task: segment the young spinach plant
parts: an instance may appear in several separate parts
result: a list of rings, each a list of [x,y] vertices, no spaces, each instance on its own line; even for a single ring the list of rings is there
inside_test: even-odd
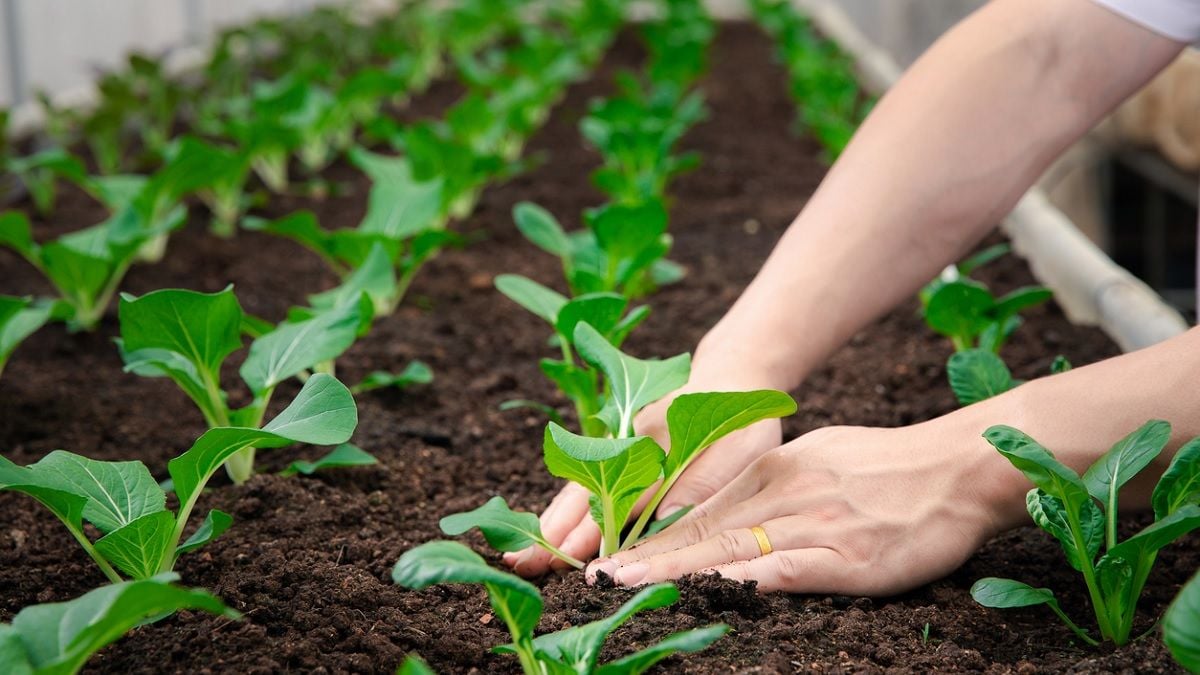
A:
[[[145,579],[118,583],[98,588],[70,601],[35,605],[24,608],[15,616],[11,624],[0,624],[0,671],[14,675],[71,675],[79,672],[93,655],[131,630],[149,621],[183,610],[198,610],[235,620],[242,615],[228,607],[218,598],[204,590],[183,588],[173,584],[179,576],[170,572]]]
[[[48,508],[66,527],[79,544],[112,582],[120,582],[122,573],[133,579],[146,579],[172,570],[180,555],[196,550],[224,532],[232,523],[231,516],[214,508],[186,540],[182,539],[199,496],[215,472],[230,459],[255,447],[276,448],[298,442],[324,446],[347,442],[357,424],[357,413],[351,393],[339,382],[326,374],[311,376],[292,404],[262,428],[221,427],[208,430],[184,453],[167,464],[178,505],[176,513],[166,508],[166,493],[141,461],[98,461],[57,449],[32,465],[22,467],[0,456],[0,489],[27,494]],[[85,529],[85,522],[95,527],[103,536],[93,542]]]
[[[649,647],[606,664],[598,664],[601,649],[610,634],[640,612],[670,606],[679,600],[679,590],[671,583],[652,585],[640,590],[610,616],[590,623],[535,637],[535,632],[543,610],[543,600],[535,586],[511,574],[494,569],[468,548],[455,542],[434,541],[405,552],[393,570],[393,580],[400,585],[417,590],[444,583],[483,584],[497,617],[503,618],[513,642],[493,648],[494,652],[516,655],[525,675],[543,675],[550,673],[585,675],[639,675],[673,654],[699,652],[728,632],[728,626],[721,624],[676,633]]]
[[[1152,492],[1155,522],[1127,539],[1118,541],[1117,522],[1120,489],[1159,455],[1170,439],[1170,426],[1166,421],[1152,420],[1119,441],[1081,476],[1063,464],[1032,438],[1009,426],[992,426],[983,436],[1036,486],[1027,496],[1027,508],[1035,523],[1059,540],[1069,564],[1083,575],[1102,639],[1122,646],[1130,639],[1137,603],[1160,549],[1200,526],[1200,437],[1182,446]],[[1100,643],[1066,616],[1049,588],[1036,588],[1010,579],[984,578],[975,583],[971,590],[974,600],[988,607],[1004,608],[1046,605],[1083,641],[1093,646]]]
[[[364,295],[358,303],[350,303],[302,320],[285,322],[254,339],[238,372],[254,397],[244,408],[231,408],[221,382],[221,367],[227,357],[242,348],[242,335],[247,319],[231,287],[213,294],[167,288],[138,297],[123,295],[119,309],[121,336],[119,345],[127,370],[148,377],[169,377],[196,403],[209,427],[260,427],[268,405],[279,384],[293,377],[304,375],[319,364],[331,362],[355,342],[365,318],[369,321],[369,304]],[[245,482],[253,473],[254,447],[252,443],[231,458],[226,469],[235,482]]]
[[[34,300],[30,298],[0,295],[0,375],[9,359],[20,343],[51,320],[64,318],[69,310],[63,303],[50,300]]]

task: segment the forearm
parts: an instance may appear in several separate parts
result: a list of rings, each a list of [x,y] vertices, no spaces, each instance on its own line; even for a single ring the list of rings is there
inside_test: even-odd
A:
[[[1023,495],[1032,487],[1026,478],[980,436],[991,425],[1003,424],[1022,430],[1051,451],[1061,461],[1081,474],[1117,441],[1151,419],[1164,419],[1172,425],[1172,437],[1167,449],[1123,489],[1120,503],[1123,510],[1145,509],[1149,504],[1152,490],[1180,446],[1200,433],[1200,328],[1194,328],[1187,333],[1157,345],[1057,375],[1028,382],[1007,393],[918,426],[922,437],[950,439],[961,448],[964,474],[974,477],[967,483],[984,492],[983,501],[992,505],[1000,529],[1027,522]]]
[[[742,297],[697,349],[697,368],[759,373],[765,384],[791,389],[855,332],[902,301],[982,238],[1008,211],[1053,158],[1178,52],[1179,46],[1136,27],[1085,0],[994,0],[938,42],[879,104]]]

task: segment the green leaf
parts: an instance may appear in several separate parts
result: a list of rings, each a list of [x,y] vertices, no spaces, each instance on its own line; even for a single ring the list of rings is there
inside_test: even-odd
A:
[[[309,302],[315,309],[330,309],[348,304],[357,303],[362,293],[367,293],[376,309],[389,307],[397,291],[397,279],[392,257],[381,243],[373,242],[365,258],[340,285],[328,291],[309,296]]]
[[[602,666],[595,670],[595,675],[641,675],[664,659],[676,654],[697,652],[706,648],[729,632],[731,628],[724,624],[716,624],[707,627],[674,633],[661,642]]]
[[[516,576],[492,568],[479,556],[458,542],[434,541],[419,546],[404,553],[393,569],[392,578],[397,584],[416,590],[443,583],[479,583],[485,585],[493,608],[498,616],[504,620],[516,641],[531,636],[542,614],[543,604],[537,588]]]
[[[572,299],[562,306],[554,323],[556,332],[564,339],[571,340],[579,323],[586,323],[597,330],[602,335],[611,335],[620,323],[628,303],[627,299],[620,295],[612,293],[592,293],[581,295]]]
[[[134,579],[145,579],[154,576],[160,569],[165,558],[173,553],[170,549],[173,544],[172,535],[176,523],[174,515],[167,511],[157,511],[141,517],[99,539],[95,544],[96,550],[108,560]],[[156,484],[154,491],[161,495],[162,491]]]
[[[157,349],[173,353],[218,379],[220,366],[226,357],[241,347],[241,322],[243,313],[231,286],[217,293],[207,294],[187,290],[169,289],[155,291],[137,298],[127,294],[122,295],[119,311],[123,346],[127,352],[133,353],[146,349]]]
[[[583,437],[572,433],[554,423],[549,423],[544,436],[544,461],[549,472],[553,475],[580,483],[584,487],[603,504],[607,505],[605,517],[598,523],[605,532],[617,532],[624,526],[640,494],[662,476],[663,450],[651,437],[637,437],[620,439]]]
[[[513,218],[519,231],[532,243],[542,249],[554,255],[567,260],[571,253],[571,243],[563,229],[553,215],[543,208],[531,202],[520,202],[513,208]]]
[[[643,305],[632,309],[614,328],[608,335],[611,344],[615,347],[619,348],[633,330],[645,320],[650,315],[650,306]]]
[[[995,317],[1001,320],[1014,315],[1025,309],[1047,302],[1053,296],[1053,292],[1047,288],[1039,286],[1031,286],[1018,289],[1002,297],[997,301],[993,312]]]
[[[282,382],[323,362],[334,360],[355,342],[362,320],[363,305],[356,302],[329,309],[303,321],[282,324],[273,331],[257,339],[251,344],[248,355],[239,372],[255,396],[261,396]]]
[[[1107,511],[1115,513],[1118,507],[1117,496],[1119,489],[1157,457],[1170,439],[1171,427],[1167,421],[1151,420],[1119,441],[1083,474],[1082,479],[1092,497],[1104,504]]]
[[[659,533],[666,529],[682,518],[694,509],[696,505],[689,505],[678,509],[665,518],[657,519],[650,523],[646,530],[645,537],[649,537]]]
[[[648,586],[642,589],[610,616],[587,624],[540,636],[532,642],[539,656],[566,666],[568,671],[581,675],[593,673],[603,644],[609,635],[639,612],[666,607],[678,601],[680,592],[672,583],[662,583]]]
[[[398,374],[381,371],[374,371],[370,373],[358,384],[351,389],[355,394],[387,387],[403,389],[416,384],[430,384],[433,380],[433,373],[427,364],[420,361],[412,361]]]
[[[984,437],[1035,485],[1060,500],[1071,510],[1078,508],[1080,504],[1089,500],[1090,496],[1084,483],[1074,471],[1057,461],[1050,452],[1027,435],[1012,427],[997,425],[985,430]]]
[[[407,239],[423,231],[437,228],[441,217],[443,183],[440,179],[422,182],[415,179],[409,161],[405,158],[385,157],[356,148],[349,153],[350,161],[366,173],[373,183],[369,195],[366,215],[358,228],[360,232],[379,234],[394,240]]]
[[[1101,562],[1107,559],[1123,559],[1132,563],[1163,548],[1179,538],[1200,527],[1200,505],[1186,505],[1150,525],[1107,551]]]
[[[17,300],[8,304],[9,310],[13,310],[7,320],[0,319],[0,370],[20,343],[54,318],[60,318],[69,312],[64,312],[65,303],[53,301],[38,301],[30,305],[28,300],[0,295],[2,301]]]
[[[1001,243],[986,248],[978,252],[958,263],[957,268],[960,275],[967,276],[971,274],[978,269],[1009,253],[1011,249],[1011,245],[1007,243]]]
[[[624,436],[631,432],[634,416],[644,407],[684,385],[690,373],[690,355],[683,354],[664,361],[638,359],[624,354],[607,342],[603,336],[588,324],[580,322],[575,329],[574,344],[582,358],[605,374],[608,384],[609,396],[598,416],[615,436]]]
[[[506,552],[518,551],[531,545],[540,543],[545,541],[540,529],[540,523],[537,515],[527,512],[514,512],[509,508],[505,499],[500,496],[495,496],[479,507],[471,511],[454,514],[441,519],[439,525],[444,534],[458,536],[476,527],[480,529],[489,545],[499,551]]]
[[[60,242],[51,242],[40,248],[41,264],[46,275],[67,301],[77,308],[89,308],[107,285],[113,270],[113,264],[107,256],[94,255],[81,252]]]
[[[1179,594],[1171,604],[1163,618],[1163,641],[1177,662],[1190,672],[1200,672],[1200,574],[1196,574],[1182,589]]]
[[[1068,521],[1065,507],[1060,499],[1037,488],[1029,491],[1026,501],[1027,509],[1034,521],[1038,526],[1052,535],[1060,542],[1068,561],[1078,572],[1093,565],[1105,537],[1105,523],[1104,514],[1093,501],[1083,502],[1079,518],[1081,536],[1085,543],[1085,550],[1081,552],[1076,544],[1075,538]]]
[[[553,382],[571,401],[593,403],[597,396],[595,381],[588,372],[577,366],[560,361],[549,359],[542,359],[539,365],[544,375]]]
[[[1051,374],[1059,374],[1070,371],[1072,369],[1072,365],[1066,357],[1062,355],[1059,355],[1054,358],[1050,368]]]
[[[1046,588],[1035,588],[1021,582],[1008,579],[990,577],[979,580],[971,587],[970,592],[975,601],[984,606],[994,608],[1015,608],[1033,606],[1044,604],[1057,606],[1058,604],[1052,591]]]
[[[379,462],[373,455],[350,443],[343,443],[332,450],[324,456],[314,462],[300,460],[292,463],[282,471],[279,475],[288,476],[299,474],[310,475],[316,472],[331,469],[373,465]]]
[[[995,303],[993,296],[983,285],[970,280],[964,279],[945,283],[933,293],[925,310],[925,320],[931,329],[947,337],[968,340],[983,331],[992,320],[990,315]]]
[[[671,445],[664,463],[664,472],[668,479],[683,472],[691,462],[716,441],[729,434],[763,420],[791,415],[798,409],[795,402],[787,393],[771,390],[759,390],[744,392],[720,392],[685,394],[677,397],[671,404],[666,415]]]
[[[83,517],[104,533],[111,533],[146,515],[165,511],[165,496],[145,465],[137,461],[113,462],[97,461],[57,449],[29,467],[41,484],[84,497],[87,501],[82,513]]]
[[[0,490],[9,490],[25,494],[36,500],[48,509],[73,532],[77,538],[83,537],[83,513],[88,501],[86,497],[74,493],[66,486],[62,486],[51,477],[27,467],[17,465],[0,455]]]
[[[251,217],[243,219],[242,228],[252,231],[262,231],[273,235],[291,239],[331,261],[337,260],[337,251],[333,237],[329,232],[321,228],[314,213],[308,211],[299,211],[274,220]]]
[[[495,287],[503,294],[524,308],[553,326],[555,325],[560,311],[568,302],[567,298],[555,291],[523,276],[510,274],[496,276],[494,281]]]
[[[30,224],[28,218],[22,213],[18,211],[8,211],[0,215],[0,245],[10,248],[31,262],[36,260],[39,248],[34,241]]]
[[[175,553],[176,557],[197,549],[207,544],[229,529],[233,522],[232,516],[222,511],[214,509],[209,511],[205,519],[197,530],[184,542],[177,547]]]
[[[266,448],[283,446],[296,442],[324,445],[338,444],[348,440],[357,424],[357,412],[350,391],[334,378],[324,373],[311,376],[293,402],[263,429],[227,427],[210,429],[201,436],[188,451],[168,463],[168,470],[181,504],[191,505],[211,476],[231,456],[248,447]]]
[[[409,654],[398,670],[396,675],[436,675],[434,670],[418,655],[414,654]]]
[[[1160,479],[1153,492],[1152,499],[1156,520],[1161,520],[1187,504],[1200,505],[1200,438],[1195,438],[1188,442],[1178,450],[1172,461]]]
[[[644,250],[656,244],[666,231],[667,223],[667,215],[665,207],[660,200],[653,200],[637,206],[608,205],[594,211],[591,215],[589,226],[595,233],[597,241],[602,249],[609,255],[618,259],[634,258]]]
[[[950,385],[961,405],[965,406],[982,401],[1010,390],[1016,385],[1008,368],[1000,357],[991,351],[982,349],[970,349],[954,353],[947,362],[947,372]]]
[[[206,591],[180,588],[171,584],[179,575],[168,573],[149,579],[125,582],[102,587],[70,601],[37,605],[24,608],[14,619],[10,627],[19,637],[31,664],[38,673],[77,673],[91,656],[149,618],[172,613],[182,609],[199,610],[232,618],[241,616]]]

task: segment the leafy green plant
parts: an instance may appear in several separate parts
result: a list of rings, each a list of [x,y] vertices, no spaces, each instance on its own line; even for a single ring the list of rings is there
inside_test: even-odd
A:
[[[46,215],[53,211],[56,201],[58,180],[63,179],[79,182],[85,180],[86,170],[82,162],[67,151],[60,148],[51,148],[21,157],[10,157],[0,148],[0,169],[16,175],[28,191],[37,213]],[[4,125],[0,123],[0,134],[5,133]]]
[[[177,140],[167,152],[168,166],[181,175],[186,175],[186,181],[180,192],[194,193],[212,212],[211,230],[219,236],[226,237],[232,236],[248,201],[245,190],[250,170],[250,156],[244,151],[222,147],[191,136],[184,136]]]
[[[60,237],[43,245],[34,241],[29,220],[19,212],[0,213],[0,245],[12,249],[42,273],[54,287],[62,301],[70,307],[68,323],[73,329],[92,330],[97,326],[130,266],[134,263],[143,247],[182,225],[187,213],[181,208],[173,209],[160,219],[151,221],[132,203],[128,203],[105,222]]]
[[[604,426],[606,437],[592,437],[575,434],[551,421],[544,434],[544,461],[550,474],[579,483],[591,492],[592,515],[602,532],[601,555],[607,555],[629,548],[641,538],[660,502],[691,463],[721,437],[762,420],[790,415],[797,409],[794,401],[785,393],[771,390],[683,394],[675,399],[666,412],[671,451],[667,453],[653,438],[634,435],[633,420],[640,410],[686,383],[691,363],[685,354],[665,361],[641,360],[622,353],[592,326],[581,322],[575,327],[574,344],[581,357],[604,376],[604,399],[592,417]],[[473,512],[457,514],[443,521],[443,530],[453,535],[478,526],[492,545],[503,551],[515,551],[536,543],[576,567],[580,564],[549,545],[536,527],[538,520],[509,510],[504,502],[494,500]],[[644,491],[658,483],[644,510],[622,538],[622,533]]]
[[[998,352],[1001,347],[1022,323],[1019,312],[1047,301],[1053,295],[1049,289],[1039,286],[1022,287],[998,298],[982,283],[966,278],[944,279],[934,282],[938,286],[929,296],[923,308],[923,316],[928,326],[936,332],[949,338],[957,351],[975,348]]]
[[[92,655],[145,622],[183,610],[198,610],[235,619],[240,618],[240,614],[224,605],[221,600],[206,591],[175,586],[178,574],[164,573],[147,579],[117,583],[96,589],[70,601],[37,605],[24,608],[14,618],[11,624],[0,624],[0,670],[11,675],[67,675],[79,672]]]
[[[127,370],[148,377],[169,377],[197,405],[209,427],[259,427],[276,388],[289,378],[304,375],[318,364],[332,361],[355,342],[366,313],[369,321],[369,304],[365,298],[299,321],[287,321],[254,339],[238,372],[254,398],[245,408],[231,408],[221,382],[221,367],[228,356],[242,348],[242,332],[247,319],[231,287],[213,294],[167,288],[138,297],[123,295],[119,309],[121,336],[119,344]],[[252,444],[234,456],[226,468],[235,482],[245,482],[253,472],[254,449]],[[330,391],[346,388],[335,379]]]
[[[37,500],[54,514],[112,582],[122,580],[117,570],[134,579],[144,579],[172,570],[180,555],[197,549],[223,533],[233,523],[230,515],[213,509],[187,540],[182,539],[198,498],[210,478],[227,460],[252,447],[280,447],[298,442],[319,445],[339,444],[348,440],[357,423],[357,413],[350,392],[334,378],[321,374],[311,377],[292,403],[263,428],[223,427],[208,430],[186,452],[167,463],[179,509],[174,513],[166,508],[166,494],[142,462],[98,461],[57,449],[32,465],[23,468],[0,456],[0,489],[23,493]],[[103,535],[93,543],[84,527],[86,521]]]
[[[1010,370],[998,354],[988,350],[978,349],[970,349],[954,353],[947,362],[947,374],[951,388],[961,405],[966,406],[1006,392],[1022,384],[1023,380],[1014,378]],[[1071,364],[1066,358],[1060,355],[1051,363],[1050,374],[1058,374],[1070,370]]]
[[[669,606],[679,600],[679,590],[670,583],[652,585],[640,590],[611,616],[590,623],[535,637],[535,631],[543,610],[543,603],[537,588],[513,575],[491,568],[480,556],[456,542],[438,541],[422,545],[405,553],[392,571],[395,583],[418,590],[440,583],[482,584],[487,591],[493,610],[505,623],[512,638],[511,643],[493,648],[495,652],[517,655],[525,675],[544,675],[548,673],[570,673],[580,675],[638,675],[674,654],[696,652],[709,646],[730,629],[720,624],[673,634],[661,642],[607,664],[598,664],[601,649],[609,635],[639,612]]]
[[[1165,614],[1163,620],[1163,640],[1175,659],[1185,668],[1191,672],[1200,672],[1200,574],[1197,574],[1184,586]]]
[[[59,302],[48,300],[32,300],[31,298],[0,295],[0,374],[2,372],[9,359],[20,343],[51,320],[63,318],[69,309]]]
[[[1102,639],[1122,645],[1129,641],[1138,600],[1160,549],[1200,526],[1200,438],[1191,440],[1179,450],[1152,493],[1155,522],[1122,542],[1117,539],[1119,489],[1160,455],[1170,438],[1170,424],[1153,419],[1118,442],[1081,476],[1055,459],[1049,451],[1025,434],[1008,426],[992,426],[983,436],[1036,486],[1027,496],[1027,508],[1035,523],[1060,541],[1069,564],[1083,575]],[[1067,617],[1050,590],[1007,579],[987,578],[977,581],[970,591],[977,602],[989,607],[1003,608],[1048,605],[1082,641],[1095,646],[1099,642]]]

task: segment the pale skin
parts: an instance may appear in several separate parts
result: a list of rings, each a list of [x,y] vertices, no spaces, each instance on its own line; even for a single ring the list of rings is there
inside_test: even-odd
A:
[[[851,336],[912,295],[945,266],[962,257],[994,227],[1055,157],[1170,62],[1184,47],[1086,0],[993,0],[937,42],[881,101],[739,300],[698,346],[687,391],[794,389]],[[1028,433],[1080,473],[1116,441],[1152,417],[1173,423],[1171,446],[1122,494],[1122,510],[1145,509],[1155,480],[1180,444],[1200,433],[1200,328],[1159,345],[1023,385],[1011,392],[922,424],[892,429],[841,427],[820,429],[783,445],[778,421],[764,422],[722,440],[692,465],[660,505],[660,517],[688,504],[698,505],[678,523],[634,548],[588,565],[589,581],[602,571],[621,585],[637,585],[709,570],[734,579],[755,581],[763,591],[884,595],[902,592],[950,573],[996,533],[1029,522],[1023,503],[1029,483],[980,436],[992,424],[1008,424]],[[582,488],[568,484],[541,516],[544,535],[570,555],[583,559],[596,555],[600,539]],[[504,556],[517,572],[531,577],[566,566],[538,548]],[[665,442],[665,400],[642,412],[637,430]],[[763,556],[749,527],[762,525],[775,551]]]

